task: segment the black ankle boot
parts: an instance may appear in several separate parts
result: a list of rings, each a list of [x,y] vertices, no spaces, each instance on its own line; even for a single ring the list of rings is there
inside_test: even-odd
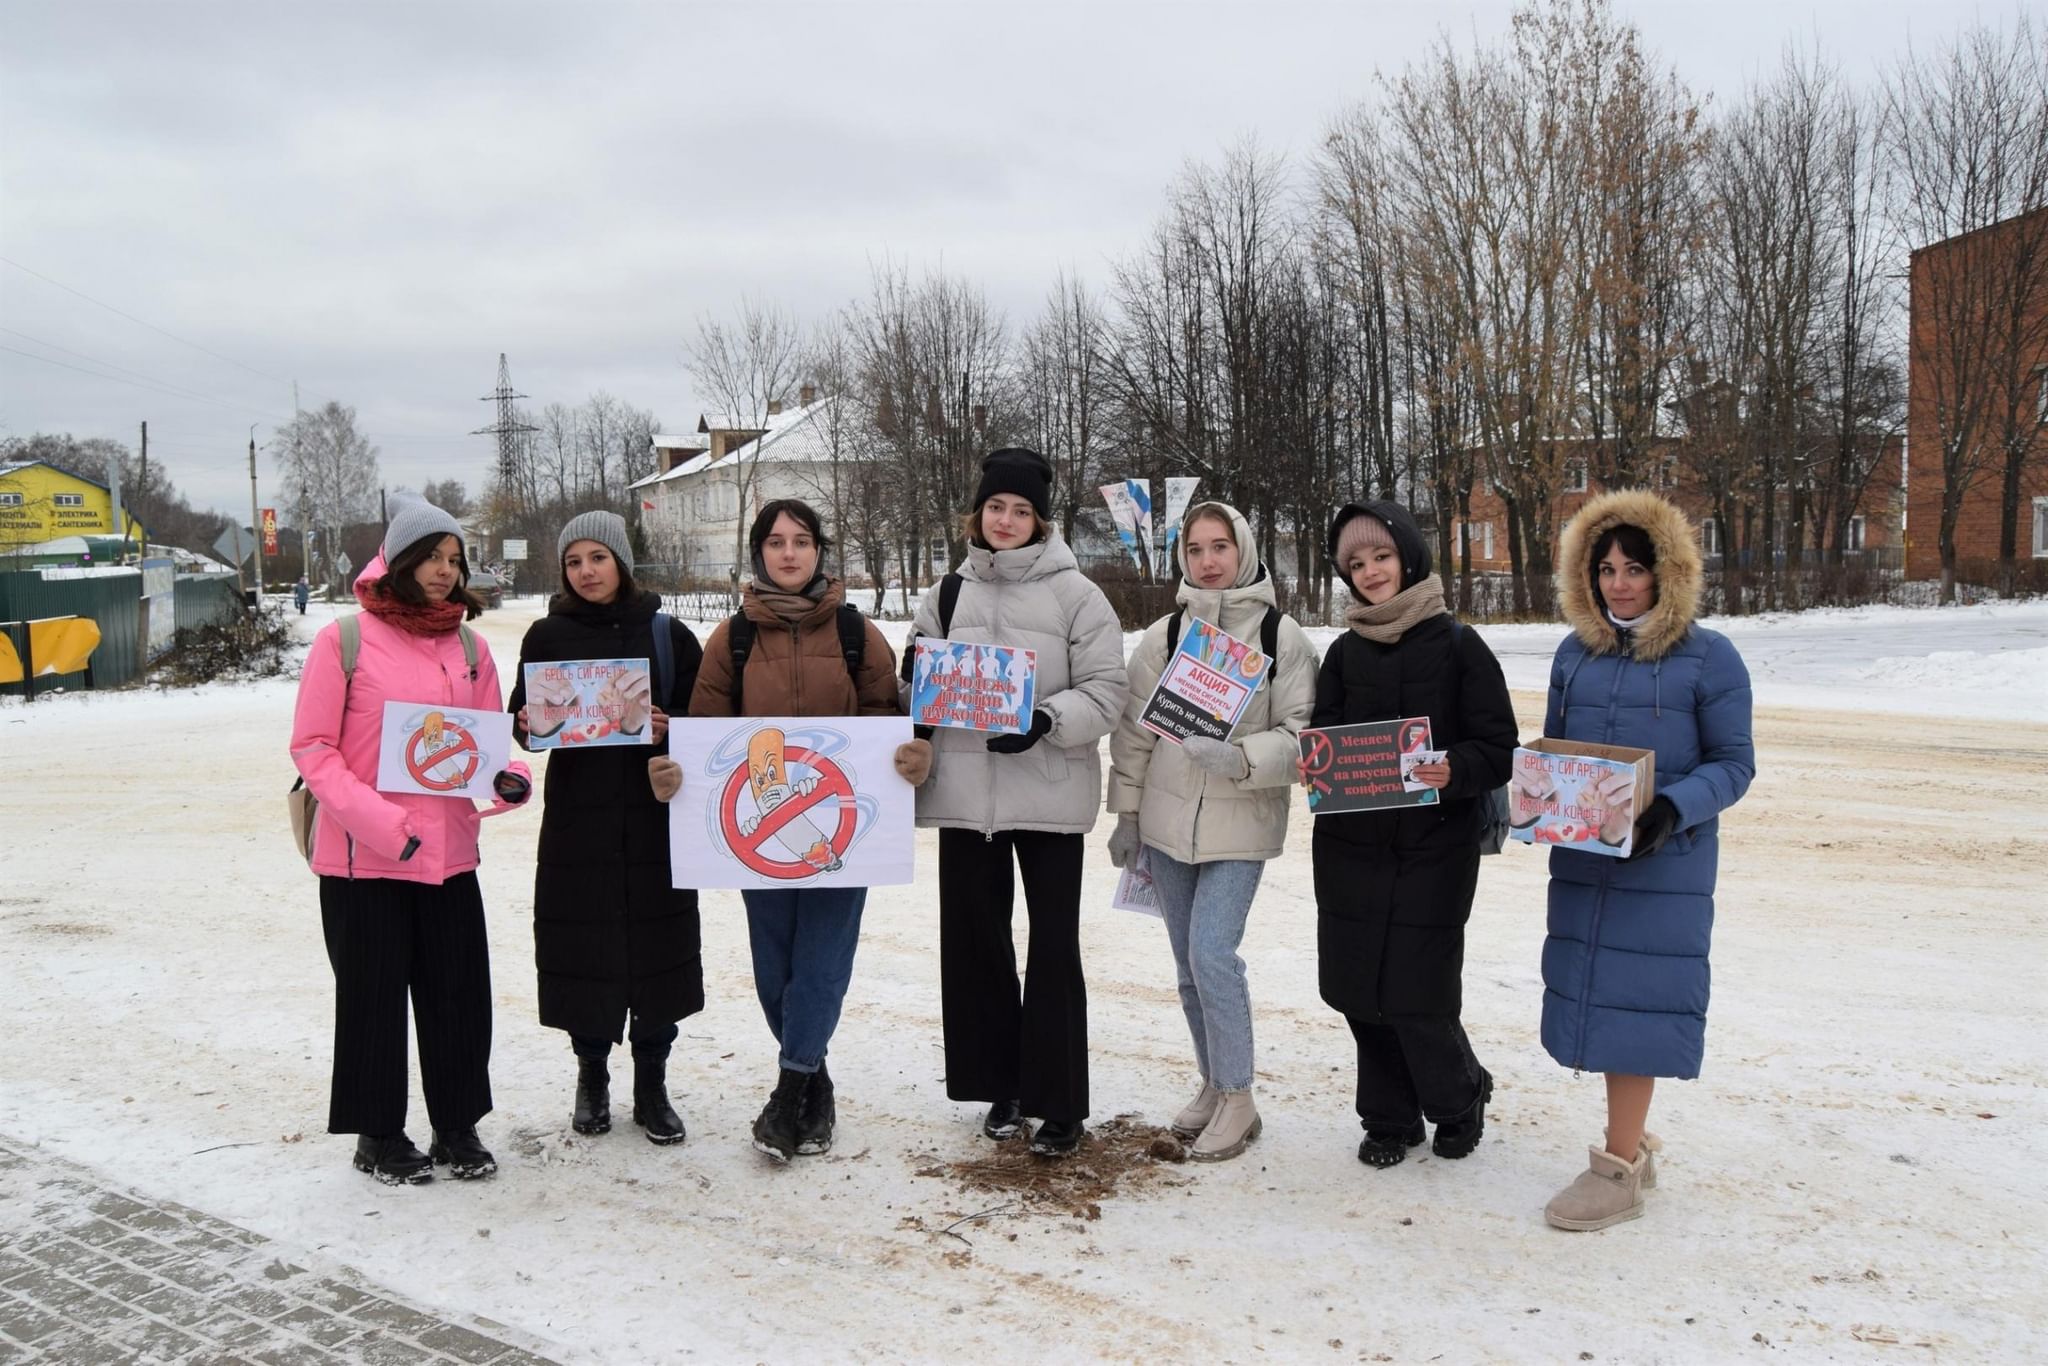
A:
[[[433,1163],[427,1154],[421,1152],[403,1132],[379,1136],[360,1135],[353,1158],[354,1167],[388,1185],[427,1183],[433,1179]]]
[[[574,1116],[572,1126],[576,1133],[595,1135],[607,1133],[611,1127],[608,1068],[604,1059],[579,1056]]]
[[[1386,1168],[1397,1165],[1406,1159],[1408,1149],[1423,1143],[1428,1135],[1424,1122],[1418,1118],[1408,1128],[1368,1127],[1357,1152],[1358,1160],[1371,1167]]]
[[[1466,1111],[1451,1119],[1438,1122],[1431,1150],[1438,1156],[1447,1159],[1464,1158],[1475,1150],[1482,1137],[1484,1125],[1484,1110],[1493,1092],[1493,1078],[1482,1068],[1476,1097]]]
[[[812,1074],[781,1068],[776,1086],[752,1128],[753,1147],[777,1162],[786,1164],[795,1154],[798,1141],[797,1129],[798,1115]]]
[[[474,1126],[444,1131],[435,1129],[429,1151],[433,1164],[447,1166],[452,1177],[459,1180],[474,1180],[494,1175],[498,1169],[494,1157],[482,1144]]]
[[[1047,1157],[1064,1157],[1072,1155],[1077,1149],[1084,1131],[1084,1123],[1079,1120],[1048,1120],[1042,1122],[1030,1141],[1030,1151],[1035,1155]]]
[[[796,1152],[801,1155],[816,1155],[828,1152],[833,1142],[836,1119],[835,1089],[823,1059],[806,1088],[798,1111]]]
[[[1019,1100],[1000,1100],[992,1103],[985,1117],[982,1129],[985,1136],[995,1141],[1004,1141],[1017,1135],[1023,1125],[1023,1117]]]
[[[634,1060],[634,1097],[633,1122],[644,1129],[649,1142],[664,1146],[682,1143],[686,1136],[683,1122],[672,1106],[666,1090],[664,1058],[643,1058],[636,1056]]]

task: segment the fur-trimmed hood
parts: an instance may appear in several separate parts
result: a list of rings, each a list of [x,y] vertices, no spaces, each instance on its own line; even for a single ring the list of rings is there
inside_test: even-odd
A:
[[[1649,662],[1664,658],[1685,636],[1695,621],[1703,583],[1703,563],[1696,533],[1686,516],[1668,500],[1649,490],[1623,489],[1594,497],[1569,521],[1560,538],[1555,574],[1558,605],[1565,621],[1591,654],[1610,654],[1620,650],[1620,631],[1609,621],[1595,589],[1593,548],[1610,528],[1632,524],[1647,533],[1656,551],[1657,601],[1633,633],[1633,654]]]

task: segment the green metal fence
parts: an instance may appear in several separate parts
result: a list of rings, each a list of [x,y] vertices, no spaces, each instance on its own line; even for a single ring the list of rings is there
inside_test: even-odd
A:
[[[237,580],[223,575],[190,575],[178,577],[174,586],[176,629],[180,631],[229,622],[242,608],[242,595]]]
[[[0,621],[29,621],[68,616],[90,617],[98,624],[102,637],[86,671],[61,677],[35,679],[35,691],[61,687],[113,687],[133,682],[139,677],[141,665],[141,572],[130,571],[80,577],[46,578],[38,572],[0,572]]]

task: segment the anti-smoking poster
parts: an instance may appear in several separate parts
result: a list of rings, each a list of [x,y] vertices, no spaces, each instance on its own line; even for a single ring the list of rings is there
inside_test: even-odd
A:
[[[685,771],[682,790],[669,805],[672,879],[677,887],[744,889],[902,885],[913,881],[914,790],[893,768],[894,751],[914,735],[909,717],[672,719],[668,735],[670,753]]]
[[[513,753],[511,717],[507,712],[455,708],[432,704],[387,701],[384,705],[376,789],[383,791],[495,801],[492,778],[506,767]]]
[[[1440,761],[1444,752],[1432,748],[1429,718],[1417,717],[1302,730],[1298,738],[1308,783],[1308,804],[1319,815],[1431,805],[1439,800],[1438,791],[1412,779],[1415,763]]]
[[[915,724],[1019,734],[1029,731],[1035,698],[1035,651],[1000,645],[969,643],[919,637],[916,645],[911,695],[911,715]]]
[[[534,751],[568,746],[581,747],[651,744],[650,670],[646,659],[612,659],[541,662],[523,665],[529,745]]]
[[[1244,713],[1252,695],[1269,674],[1271,662],[1256,646],[1237,639],[1198,617],[1187,620],[1180,640],[1140,718],[1143,726],[1176,743],[1195,735],[1226,739]]]

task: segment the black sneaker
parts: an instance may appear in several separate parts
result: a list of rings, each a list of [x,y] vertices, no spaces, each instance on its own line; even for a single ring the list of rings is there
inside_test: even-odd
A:
[[[777,1084],[752,1128],[752,1142],[755,1149],[780,1164],[787,1164],[796,1153],[798,1141],[797,1121],[804,1094],[811,1079],[811,1074],[782,1068]]]
[[[1389,1168],[1404,1161],[1410,1148],[1423,1144],[1428,1135],[1424,1122],[1419,1117],[1407,1128],[1368,1127],[1357,1151],[1358,1161],[1375,1168]]]
[[[1084,1131],[1083,1121],[1078,1120],[1044,1120],[1031,1138],[1030,1151],[1036,1155],[1050,1157],[1064,1157],[1072,1155],[1077,1149]]]
[[[382,1136],[360,1135],[353,1158],[354,1167],[387,1185],[422,1184],[433,1180],[433,1164],[427,1154],[421,1152],[403,1132]]]
[[[429,1153],[434,1164],[447,1166],[452,1177],[459,1180],[476,1180],[494,1175],[498,1169],[494,1157],[481,1143],[475,1128],[471,1127],[447,1131],[435,1130]]]
[[[1493,1078],[1482,1067],[1477,1095],[1466,1111],[1452,1119],[1438,1123],[1431,1149],[1437,1156],[1448,1159],[1464,1158],[1475,1150],[1483,1134],[1484,1122],[1484,1109],[1493,1092]]]
[[[832,1145],[836,1120],[835,1088],[823,1060],[806,1088],[798,1111],[796,1153],[800,1155],[818,1155],[829,1151]]]
[[[1024,1124],[1019,1100],[998,1100],[991,1105],[986,1115],[982,1129],[985,1136],[995,1141],[1004,1141],[1017,1135]]]

